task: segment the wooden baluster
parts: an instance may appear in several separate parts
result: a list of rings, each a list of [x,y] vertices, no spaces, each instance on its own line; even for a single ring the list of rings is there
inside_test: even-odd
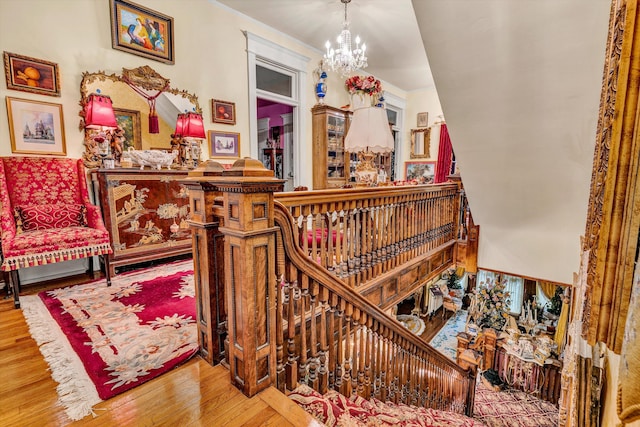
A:
[[[366,320],[367,338],[365,342],[366,349],[365,358],[364,378],[365,388],[365,393],[363,397],[367,399],[371,399],[372,379],[372,367],[373,365],[375,352],[374,351],[374,338],[372,328],[373,323],[373,319],[369,316],[365,314]]]
[[[351,331],[353,308],[351,304],[347,303],[345,308],[344,319],[346,329],[345,330],[344,344],[345,348],[344,368],[342,386],[340,392],[345,396],[349,397],[352,392],[351,375],[352,365],[351,367],[353,350],[351,343],[352,343]]]
[[[294,390],[298,382],[297,369],[297,359],[295,343],[295,312],[296,300],[299,300],[300,296],[297,280],[289,283],[289,292],[287,312],[287,362],[285,370],[287,387],[290,390]]]
[[[318,286],[315,281],[311,281],[309,289],[310,319],[310,338],[309,351],[308,374],[309,380],[307,384],[315,390],[319,390],[319,382],[317,374],[317,371],[319,367],[318,350],[319,344],[317,338],[318,326],[317,311],[316,313],[317,305],[317,300]],[[303,317],[302,319],[302,323],[306,323]]]
[[[319,381],[317,390],[322,394],[326,393],[328,389],[328,381],[327,358],[328,354],[327,331],[327,324],[326,313],[330,310],[328,302],[329,290],[322,285],[319,292],[320,314],[320,350],[318,354],[319,367],[318,372]]]
[[[338,322],[337,327],[338,339],[336,356],[335,377],[335,384],[334,389],[340,392],[343,390],[343,369],[345,358],[345,353],[343,331],[344,312],[345,308],[344,300],[340,300],[339,303],[338,310],[336,313]]]
[[[364,397],[366,396],[365,373],[365,364],[367,333],[365,325],[366,321],[366,315],[363,313],[359,313],[358,319],[354,319],[359,323],[359,341],[358,360],[357,381],[357,385],[358,395]]]
[[[335,319],[337,315],[338,296],[331,292],[328,299],[329,307],[328,332],[328,388],[333,389],[337,386],[335,385],[336,361],[338,358],[339,351],[338,344],[336,344],[335,338],[337,331]]]
[[[309,298],[309,279],[307,275],[302,272],[299,272],[299,280],[301,291],[299,302],[300,312],[299,310],[300,321],[299,325],[300,331],[300,348],[298,366],[298,382],[307,383],[308,365],[307,327],[306,316]]]
[[[281,231],[276,233],[276,272],[278,279],[276,282],[276,370],[277,388],[282,392],[286,390],[285,373],[284,350],[284,335],[283,331],[284,311],[284,300],[286,283],[285,276],[285,253],[283,244]]]

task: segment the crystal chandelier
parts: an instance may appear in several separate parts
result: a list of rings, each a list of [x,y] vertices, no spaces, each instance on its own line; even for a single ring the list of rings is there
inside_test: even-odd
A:
[[[352,44],[351,33],[349,29],[349,22],[347,18],[347,6],[351,0],[340,0],[344,5],[344,15],[343,30],[337,38],[338,47],[335,51],[331,46],[331,42],[327,41],[326,46],[327,51],[324,57],[324,64],[330,68],[333,72],[339,72],[342,76],[346,76],[355,70],[367,67],[366,46],[364,42],[360,48],[360,39],[358,35],[355,40],[356,46],[352,51]]]

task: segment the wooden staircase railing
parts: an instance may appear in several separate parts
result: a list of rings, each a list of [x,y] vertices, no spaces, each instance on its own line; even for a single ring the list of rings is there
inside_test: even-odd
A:
[[[452,250],[456,235],[458,201],[455,186],[412,187],[384,192],[370,191],[370,199],[346,190],[342,200],[306,204],[317,225],[343,234],[340,249],[332,250],[331,232],[315,249],[302,238],[309,222],[299,218],[307,212],[296,199],[304,194],[276,193],[287,205],[274,201],[274,194],[282,189],[283,181],[277,179],[256,160],[240,159],[229,172],[209,163],[182,182],[189,188],[192,225],[200,347],[204,358],[212,364],[220,360],[222,351],[229,365],[231,382],[250,396],[274,384],[283,391],[303,382],[322,392],[332,387],[346,395],[352,394],[472,414],[476,374],[459,367],[372,304],[358,290],[380,277],[401,276],[396,285],[400,288],[420,274],[435,273],[453,261]],[[312,194],[306,194],[308,201],[321,194]],[[300,208],[296,219],[290,214]],[[317,262],[317,254],[326,261]],[[346,218],[341,224],[336,218]]]
[[[306,254],[296,243],[294,220],[283,205],[275,202],[275,223],[280,229],[276,236],[276,268],[280,288],[276,296],[276,331],[277,385],[280,390],[293,390],[300,381],[323,393],[332,388],[347,396],[357,394],[365,398],[375,397],[380,400],[398,402],[467,414],[472,414],[475,388],[475,374],[460,367],[413,334],[316,263],[310,262]]]
[[[436,186],[430,185],[293,192],[276,194],[275,198],[286,207],[295,220],[294,238],[308,255],[349,286],[357,289],[374,278],[455,239],[459,199],[458,186],[454,184]]]

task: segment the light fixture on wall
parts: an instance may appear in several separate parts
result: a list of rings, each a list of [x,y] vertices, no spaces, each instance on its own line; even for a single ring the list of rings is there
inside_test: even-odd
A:
[[[367,67],[366,46],[364,42],[360,47],[360,39],[357,35],[355,40],[356,46],[352,51],[352,42],[351,33],[349,29],[349,22],[347,16],[347,6],[352,0],[340,0],[344,5],[344,19],[342,32],[337,38],[338,47],[334,50],[331,46],[331,42],[327,41],[326,46],[327,51],[324,57],[324,62],[333,72],[339,72],[343,77],[358,69],[363,69]]]
[[[107,160],[111,153],[111,148],[112,130],[117,128],[118,126],[110,97],[99,93],[91,93],[88,97],[84,107],[84,115],[85,129],[90,129],[96,131],[89,134],[89,138],[93,143],[97,144],[98,152],[103,167],[112,167],[114,161],[108,162]]]
[[[206,138],[204,127],[203,119],[201,114],[194,112],[188,112],[186,113],[178,114],[176,125],[175,135],[182,139],[183,150],[186,151],[180,155],[182,161],[186,160],[187,156],[191,161],[188,167],[197,167],[198,165],[201,151],[200,140]]]

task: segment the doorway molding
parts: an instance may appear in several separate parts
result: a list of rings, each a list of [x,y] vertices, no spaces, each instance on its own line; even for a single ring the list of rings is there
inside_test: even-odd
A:
[[[261,98],[292,106],[294,160],[293,164],[294,186],[298,186],[302,182],[306,182],[307,177],[302,175],[302,163],[304,158],[311,158],[311,147],[304,143],[308,125],[307,115],[300,113],[301,107],[306,106],[307,68],[310,58],[279,45],[250,32],[244,32],[247,39],[249,108],[250,154],[252,158],[259,159],[258,146],[257,98]],[[264,66],[292,77],[292,96],[288,97],[262,90],[257,88],[256,65]]]

